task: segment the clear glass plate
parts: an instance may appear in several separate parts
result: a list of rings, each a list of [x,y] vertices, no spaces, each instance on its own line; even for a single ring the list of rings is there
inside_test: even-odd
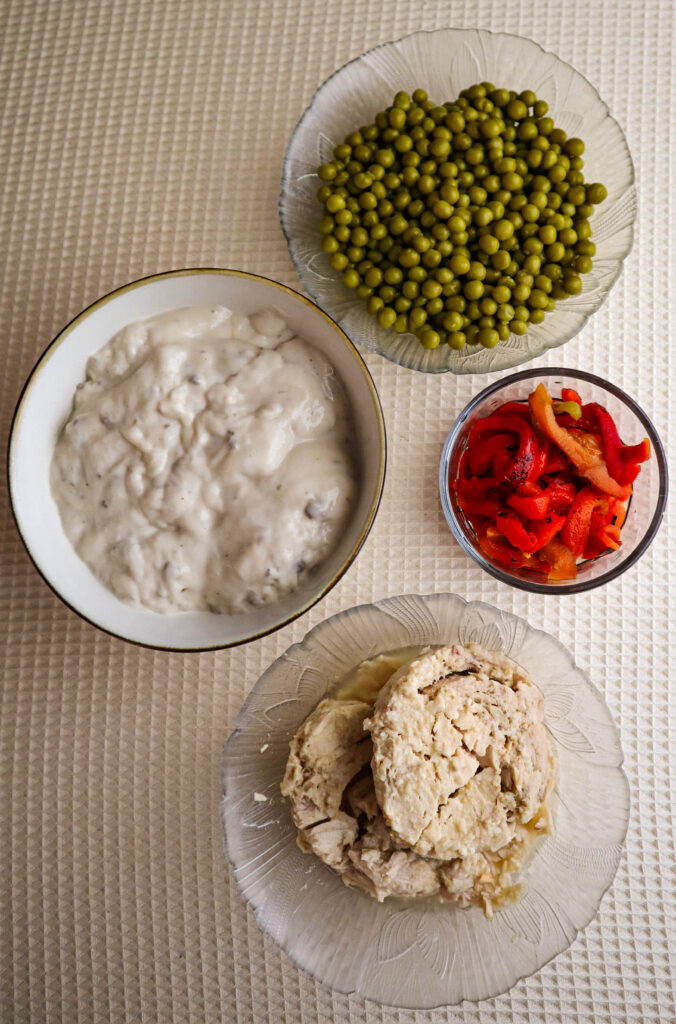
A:
[[[349,609],[325,620],[279,658],[256,683],[241,712],[222,757],[220,813],[226,849],[237,883],[262,929],[301,967],[326,985],[387,1004],[420,1009],[497,996],[565,950],[596,913],[602,897],[614,879],[627,829],[629,810],[629,786],[623,771],[619,734],[603,698],[558,640],[529,626],[524,620],[481,602],[468,603],[454,594],[403,596]],[[526,895],[488,921],[478,907],[464,910],[432,900],[389,900],[382,904],[347,886],[322,861],[299,850],[288,806],[279,789],[293,734],[335,681],[361,661],[383,651],[414,645],[472,641],[509,655],[531,674],[545,698],[545,719],[557,761],[557,782],[551,799],[555,832],[537,845],[534,856],[521,875]]]
[[[607,296],[632,245],[636,205],[633,164],[623,132],[592,84],[571,66],[531,40],[511,34],[449,28],[419,32],[375,48],[343,66],[320,86],[293,133],[285,158],[279,205],[281,223],[294,264],[305,289],[340,325],[355,343],[406,367],[426,372],[483,373],[514,367],[564,343],[577,334]],[[514,335],[491,350],[474,346],[458,352],[445,345],[426,351],[414,336],[381,329],[366,311],[365,304],[346,288],[321,249],[317,224],[322,211],[316,197],[320,182],[315,172],[319,164],[332,158],[333,149],[350,131],[373,120],[375,113],[390,104],[396,91],[423,86],[438,103],[455,98],[463,88],[485,79],[515,90],[530,89],[548,102],[556,126],[586,141],[584,179],[605,183],[609,197],[592,216],[593,240],[598,247],[592,271],[584,276],[582,293],[557,304],[556,309],[521,337]]]

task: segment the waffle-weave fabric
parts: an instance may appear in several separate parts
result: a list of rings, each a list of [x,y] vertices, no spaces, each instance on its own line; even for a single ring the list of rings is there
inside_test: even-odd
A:
[[[186,655],[145,651],[99,633],[62,605],[31,567],[11,518],[6,488],[0,497],[1,616],[4,636],[0,661],[0,1022],[169,1022],[397,1024],[572,1022],[668,1024],[676,1019],[676,743],[673,687],[676,532],[668,514],[653,547],[629,573],[588,595],[543,597],[517,592],[482,573],[451,540],[436,494],[440,448],[451,423],[473,394],[495,378],[415,375],[374,355],[366,358],[382,399],[389,437],[389,465],[384,499],[374,529],[356,562],[329,596],[299,620],[268,638],[229,652]],[[490,602],[561,638],[601,690],[620,726],[632,796],[630,830],[616,879],[596,918],[566,953],[495,1001],[421,1013],[394,1010],[330,991],[303,974],[259,930],[239,895],[224,857],[217,812],[219,757],[243,700],[265,667],[312,626],[339,609],[397,594],[438,591]],[[290,134],[321,80],[367,48],[421,28],[478,27],[527,35],[572,64],[591,80],[625,130],[637,171],[639,210],[635,246],[610,297],[577,338],[537,363],[585,368],[621,385],[650,413],[667,447],[676,443],[674,330],[676,225],[676,9],[670,0],[558,0],[553,4],[530,0],[339,0],[165,0],[5,0],[0,9],[0,243],[3,268],[0,316],[2,437],[5,444],[17,395],[36,358],[64,324],[99,295],[147,273],[186,266],[227,266],[253,271],[299,287],[276,214],[282,159]]]

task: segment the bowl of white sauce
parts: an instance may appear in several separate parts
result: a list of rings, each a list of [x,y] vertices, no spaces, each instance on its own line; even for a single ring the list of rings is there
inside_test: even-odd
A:
[[[159,274],[125,285],[92,304],[61,331],[38,361],[20,397],[10,434],[9,475],[12,508],[21,537],[38,571],[62,600],[90,623],[123,639],[152,647],[188,651],[228,647],[257,639],[298,617],[326,594],[353,562],[374,521],[385,481],[386,443],[382,409],[369,371],[349,338],[320,308],[289,288],[254,274],[225,269],[188,269]]]

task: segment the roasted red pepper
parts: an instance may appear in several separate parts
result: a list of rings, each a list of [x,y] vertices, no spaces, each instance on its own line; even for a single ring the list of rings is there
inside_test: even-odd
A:
[[[532,520],[539,520],[544,519],[547,514],[549,507],[550,497],[548,493],[538,489],[538,493],[531,495],[524,495],[516,493],[511,495],[507,498],[507,504],[522,516]]]
[[[545,491],[549,498],[549,510],[554,513],[561,515],[567,514],[577,494],[577,489],[573,483],[564,480],[558,477],[554,477],[548,481]]]
[[[518,451],[518,442],[512,433],[503,432],[479,438],[469,449],[468,467],[471,473],[476,476],[483,476],[492,472],[497,456],[504,456],[507,451],[513,456]]]
[[[574,433],[559,426],[554,415],[552,399],[543,384],[539,384],[528,400],[535,419],[540,428],[569,458],[579,474],[587,479],[601,491],[625,499],[629,497],[630,487],[621,485],[611,477],[603,457],[601,448],[594,436],[580,431]]]
[[[529,397],[528,403],[509,402],[474,424],[459,464],[457,478],[449,482],[487,557],[512,569],[525,568],[545,574],[553,581],[576,578],[576,558],[591,559],[620,545],[620,535],[632,482],[650,452],[647,440],[636,446],[623,446],[612,420],[603,408],[591,402],[583,406],[578,392],[563,388],[560,402],[554,402],[542,384]]]
[[[537,541],[535,534],[529,531],[515,512],[510,509],[504,509],[496,516],[496,527],[509,542],[512,546],[525,553],[534,552]]]
[[[515,487],[529,480],[539,468],[539,443],[534,431],[528,422],[520,416],[493,415],[477,420],[470,433],[469,444],[470,449],[488,431],[516,433],[519,439],[518,448],[510,462],[509,467],[501,473],[496,473],[500,482],[508,483]]]
[[[598,492],[590,488],[583,488],[577,495],[567,516],[561,532],[561,539],[576,558],[582,555],[588,543],[590,534],[592,514],[602,497]]]
[[[542,520],[533,522],[528,525],[535,536],[537,541],[536,545],[532,550],[534,553],[540,551],[547,546],[552,539],[560,532],[566,521],[566,517],[562,515],[549,514]]]
[[[549,579],[556,582],[576,578],[576,559],[572,553],[558,537],[554,537],[543,550],[541,556],[550,564]]]
[[[486,524],[478,528],[477,534],[482,550],[492,559],[511,568],[522,568],[528,565],[531,560],[529,555],[517,550],[509,544],[507,540],[499,534],[491,524]]]
[[[647,437],[637,445],[625,446],[622,442],[614,421],[606,409],[596,403],[589,403],[584,407],[586,420],[592,423],[598,432],[605,461],[610,474],[620,485],[632,484],[640,471],[640,464],[650,458],[650,444]]]

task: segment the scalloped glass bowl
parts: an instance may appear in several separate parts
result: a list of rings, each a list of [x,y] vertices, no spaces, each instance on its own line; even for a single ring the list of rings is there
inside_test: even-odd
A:
[[[578,593],[595,588],[614,579],[633,565],[645,552],[657,533],[665,511],[668,489],[668,471],[664,448],[652,422],[634,400],[618,387],[590,373],[562,368],[545,368],[520,372],[502,379],[483,390],[462,411],[448,435],[442,451],[439,473],[439,487],[442,506],[448,525],[459,544],[483,569],[504,583],[536,593]],[[576,579],[551,583],[542,575],[526,569],[507,570],[505,566],[491,561],[480,548],[474,533],[449,486],[449,480],[456,477],[459,462],[472,426],[477,419],[489,415],[505,402],[525,399],[541,381],[551,393],[560,393],[562,386],[577,390],[585,402],[594,401],[606,407],[615,420],[621,437],[626,444],[636,444],[647,435],[651,446],[651,457],[642,467],[636,480],[628,514],[621,533],[622,547],[579,565]]]
[[[636,208],[633,164],[624,134],[593,86],[574,68],[530,39],[510,34],[448,28],[434,31],[421,31],[373,49],[339,69],[320,86],[295,129],[285,157],[279,205],[280,220],[295,267],[307,292],[337,321],[354,342],[405,367],[426,372],[482,373],[510,368],[534,358],[574,337],[606,298],[631,247]],[[486,79],[516,90],[530,88],[547,101],[556,126],[585,140],[585,178],[605,183],[609,196],[592,218],[593,239],[598,248],[592,271],[584,277],[582,294],[557,304],[556,309],[520,338],[514,335],[491,350],[474,347],[458,352],[445,345],[426,351],[414,336],[379,328],[362,303],[344,286],[321,249],[317,225],[321,211],[316,195],[320,182],[315,172],[318,165],[332,158],[334,146],[359,125],[371,123],[375,113],[390,104],[396,91],[423,86],[439,103],[456,97],[463,88]]]
[[[222,757],[220,813],[226,849],[237,883],[261,927],[302,968],[331,987],[391,1005],[421,1009],[496,996],[567,948],[594,916],[616,872],[628,824],[629,793],[618,731],[601,695],[558,640],[529,626],[525,621],[481,602],[468,603],[454,594],[397,597],[343,611],[318,625],[274,663],[255,685],[239,715]],[[526,892],[520,901],[499,911],[490,922],[477,907],[465,910],[433,900],[389,900],[380,905],[361,892],[348,887],[318,859],[300,851],[286,801],[279,792],[292,735],[333,684],[359,662],[380,652],[408,646],[472,641],[509,655],[530,673],[544,694],[546,723],[557,761],[557,779],[552,798],[555,833],[541,841],[521,876]]]

